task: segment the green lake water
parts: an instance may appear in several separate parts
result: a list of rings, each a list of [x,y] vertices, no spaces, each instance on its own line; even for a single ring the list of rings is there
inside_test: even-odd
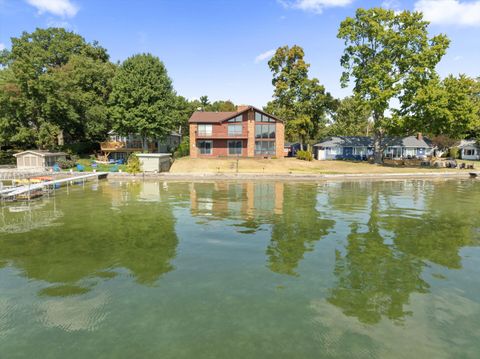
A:
[[[201,182],[196,183],[105,181],[59,189],[55,195],[26,204],[2,204],[0,220],[0,358],[433,358],[480,358],[480,180],[451,180],[445,181],[405,180],[407,181],[298,183],[280,182]]]

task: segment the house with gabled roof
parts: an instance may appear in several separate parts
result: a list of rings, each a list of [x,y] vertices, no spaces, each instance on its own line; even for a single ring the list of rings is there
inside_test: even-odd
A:
[[[368,157],[373,156],[374,146],[373,138],[362,136],[332,136],[314,145],[314,155],[318,160],[339,159],[343,159],[366,160]],[[434,149],[430,141],[419,133],[415,136],[395,137],[388,137],[384,138],[384,157],[392,159],[420,159],[432,155]]]
[[[459,146],[458,145],[460,152],[461,150],[461,158],[467,160],[480,160],[480,144],[477,140],[473,139],[465,139],[467,140],[462,140]]]
[[[198,111],[193,113],[189,120],[190,142],[190,158],[233,157],[275,157],[282,158],[284,154],[284,124],[282,120],[253,106],[238,106],[235,112],[212,112]]]

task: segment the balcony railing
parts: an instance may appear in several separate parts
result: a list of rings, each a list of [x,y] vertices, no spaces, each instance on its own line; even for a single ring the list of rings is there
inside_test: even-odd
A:
[[[201,132],[197,131],[195,132],[196,138],[218,139],[244,139],[248,138],[247,134],[245,133],[228,133],[218,134],[210,132]]]
[[[100,143],[100,147],[102,151],[123,151],[121,150],[130,151],[143,151],[143,145],[141,141],[129,141],[125,142],[121,141],[106,141]],[[148,150],[153,150],[156,148],[155,143],[148,143]]]

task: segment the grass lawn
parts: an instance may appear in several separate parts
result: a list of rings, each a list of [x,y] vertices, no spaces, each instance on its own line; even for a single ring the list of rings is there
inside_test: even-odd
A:
[[[468,170],[426,167],[396,167],[376,165],[365,162],[341,161],[320,161],[314,160],[310,162],[299,160],[295,158],[275,159],[256,159],[254,158],[242,159],[214,158],[210,159],[192,159],[187,157],[175,160],[169,172],[176,173],[236,173],[238,168],[238,173],[257,173],[280,174],[292,173],[297,174],[359,174],[382,173],[404,173],[427,172],[453,172],[458,171],[467,172]],[[480,162],[476,161],[468,161],[458,160],[457,163],[473,163],[476,168],[480,166]]]

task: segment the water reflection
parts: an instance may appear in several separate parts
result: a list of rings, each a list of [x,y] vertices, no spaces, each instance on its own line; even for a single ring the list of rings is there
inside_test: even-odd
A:
[[[311,283],[320,270],[328,275],[323,279],[322,298],[310,301],[318,312],[332,306],[344,316],[363,324],[376,325],[385,320],[392,323],[404,323],[415,314],[414,301],[427,296],[435,296],[431,278],[425,272],[441,269],[460,270],[463,265],[462,249],[480,245],[480,224],[477,211],[480,198],[479,182],[429,181],[354,182],[307,184],[276,182],[198,182],[194,183],[119,181],[102,183],[93,189],[71,188],[68,194],[60,193],[54,198],[37,202],[31,206],[3,206],[0,227],[0,268],[14,268],[20,270],[20,275],[40,284],[35,288],[35,294],[42,302],[42,322],[46,325],[71,330],[96,328],[111,297],[102,292],[101,284],[122,282],[126,278],[144,286],[155,286],[161,277],[177,268],[195,268],[198,279],[216,288],[210,262],[201,260],[210,247],[201,247],[208,243],[227,241],[236,245],[218,247],[213,255],[239,258],[236,267],[223,260],[224,268],[214,268],[213,272],[231,272],[242,284],[255,279],[244,274],[255,272],[274,283],[272,273],[283,275],[299,286]],[[186,243],[185,232],[197,239],[196,246],[183,246],[189,255],[176,257],[180,236]],[[305,294],[312,290],[311,298],[319,298],[315,288],[304,288]],[[218,236],[202,242],[211,232]],[[317,250],[325,244],[329,251]],[[237,272],[247,267],[245,273]],[[218,287],[226,285],[220,281]]]
[[[461,200],[467,198],[468,188],[456,186],[455,182],[444,182],[434,183],[426,181],[399,181],[386,183],[342,184],[336,186],[340,191],[329,191],[330,205],[333,211],[345,212],[347,208],[354,208],[362,213],[360,217],[350,217],[347,221],[350,229],[345,246],[336,249],[334,273],[337,281],[326,301],[342,309],[344,314],[355,317],[361,322],[371,324],[378,323],[384,317],[396,321],[403,320],[413,312],[406,308],[413,293],[428,293],[430,286],[423,277],[424,270],[428,267],[429,261],[448,268],[457,269],[462,268],[459,250],[466,246],[477,246],[480,241],[478,233],[479,223],[475,212],[465,210],[464,206],[469,206],[479,200],[470,196],[480,196],[477,190],[468,195],[468,203]],[[353,204],[351,197],[356,197]]]
[[[268,257],[268,267],[274,272],[282,274],[296,275],[295,269],[298,267],[299,263],[304,257],[305,253],[313,250],[315,242],[327,235],[336,222],[330,219],[322,219],[320,212],[316,209],[317,201],[316,196],[317,188],[314,186],[305,187],[289,186],[285,188],[284,197],[285,199],[282,214],[274,217],[271,240],[266,252]]]
[[[66,296],[84,294],[90,291],[95,282],[88,278],[106,280],[115,277],[118,268],[126,268],[138,284],[153,285],[161,275],[173,270],[172,260],[175,256],[178,240],[175,230],[175,221],[170,204],[166,201],[140,202],[146,190],[150,191],[147,198],[151,199],[153,188],[131,182],[127,184],[105,185],[101,186],[98,193],[92,194],[79,189],[70,191],[69,195],[64,194],[57,196],[55,205],[57,209],[61,208],[61,224],[55,216],[51,218],[52,224],[59,225],[27,227],[28,233],[11,233],[7,235],[0,235],[0,267],[12,266],[21,270],[24,276],[53,284],[40,290],[39,296]],[[45,207],[34,209],[43,218],[53,210],[54,203],[46,203]]]

